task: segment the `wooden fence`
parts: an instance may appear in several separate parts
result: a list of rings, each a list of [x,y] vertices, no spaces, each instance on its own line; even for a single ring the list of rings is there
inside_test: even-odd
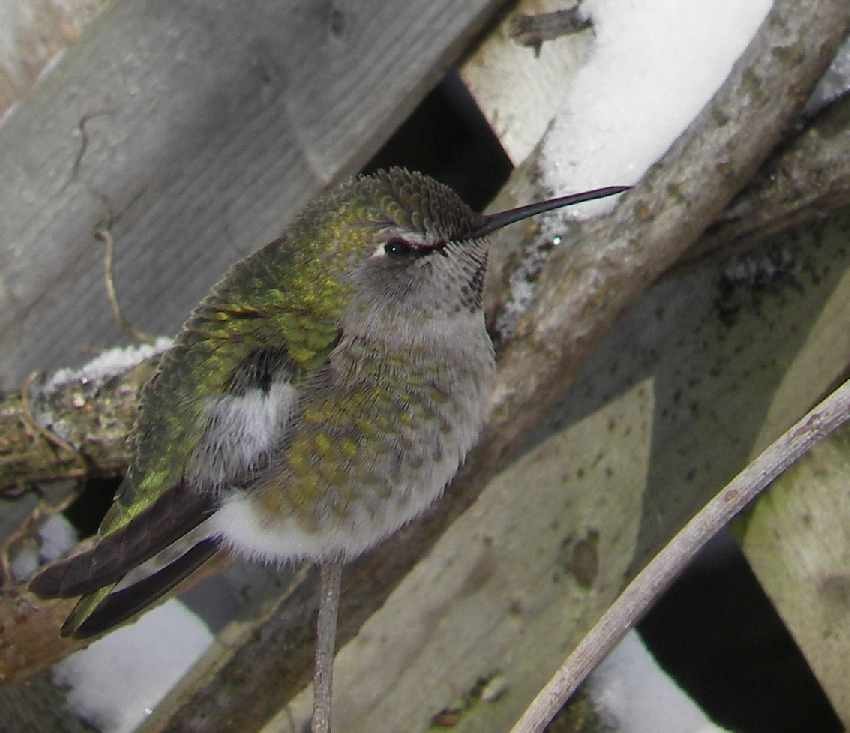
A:
[[[556,88],[569,82],[593,41],[590,31],[543,44],[540,54],[515,42],[508,29],[513,15],[557,9],[559,3],[530,0],[514,4],[489,0],[410,0],[404,3],[256,2],[249,5],[215,1],[80,2],[49,16],[39,28],[64,55],[38,84],[0,76],[0,105],[19,105],[0,125],[0,387],[15,391],[29,372],[83,362],[91,351],[126,340],[112,315],[103,282],[103,249],[92,233],[105,226],[115,239],[114,277],[126,316],[147,333],[170,333],[230,263],[278,234],[297,210],[325,186],[360,169],[448,69],[455,66],[515,164],[525,161],[556,112]],[[337,677],[339,730],[426,730],[440,711],[458,708],[456,728],[473,731],[506,730],[580,636],[654,552],[724,483],[846,374],[850,358],[850,212],[845,182],[827,215],[795,229],[786,225],[809,215],[780,208],[754,232],[728,234],[742,249],[782,226],[756,253],[789,257],[795,277],[766,283],[738,278],[726,251],[672,269],[621,317],[584,362],[574,384],[526,439],[522,454],[467,499],[454,496],[436,513],[354,566],[347,585]],[[816,450],[767,494],[737,527],[740,545],[845,725],[850,726],[850,522],[846,477],[850,454],[845,433]],[[205,656],[147,722],[144,730],[286,730],[288,715],[301,722],[308,709],[302,689],[309,677],[315,578],[305,571],[281,579],[269,570],[231,571],[230,582],[245,584],[247,599]],[[61,712],[61,694],[42,673],[0,688],[0,718],[40,730],[81,730]],[[530,200],[539,194],[532,160],[518,167],[500,201]],[[489,312],[498,310],[510,264],[507,254],[495,261]],[[505,694],[457,707],[481,682],[499,679]],[[8,510],[0,526],[7,535],[33,511],[32,498]],[[745,193],[744,203],[759,201],[776,176],[776,164]],[[826,156],[835,171],[850,169],[846,146]],[[848,138],[846,104],[827,129]],[[69,18],[86,18],[83,35],[67,34]],[[0,660],[13,645],[0,627]]]

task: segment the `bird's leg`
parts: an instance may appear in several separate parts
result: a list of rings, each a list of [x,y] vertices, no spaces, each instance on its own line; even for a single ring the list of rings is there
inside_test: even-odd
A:
[[[338,608],[341,583],[342,563],[338,558],[320,562],[320,596],[318,616],[313,689],[314,693],[312,724],[312,733],[329,733],[331,729],[332,697],[332,683]]]

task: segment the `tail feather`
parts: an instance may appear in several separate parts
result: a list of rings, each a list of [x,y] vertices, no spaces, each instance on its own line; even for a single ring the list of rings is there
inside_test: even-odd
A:
[[[130,570],[144,562],[193,529],[212,514],[214,506],[209,496],[195,492],[184,483],[172,488],[125,526],[100,538],[92,549],[45,567],[29,584],[30,590],[43,598],[72,597],[93,593],[104,586],[114,585]]]
[[[119,591],[110,593],[112,588],[101,589],[82,598],[62,628],[62,635],[82,639],[97,636],[118,626],[129,620],[158,601],[183,580],[215,555],[221,544],[220,537],[209,537],[196,544],[183,555],[155,573]],[[81,612],[77,614],[77,608],[82,608]]]
[[[80,599],[66,619],[60,631],[60,636],[64,637],[71,636],[76,629],[85,619],[90,614],[108,597],[118,583],[114,583],[102,587]]]

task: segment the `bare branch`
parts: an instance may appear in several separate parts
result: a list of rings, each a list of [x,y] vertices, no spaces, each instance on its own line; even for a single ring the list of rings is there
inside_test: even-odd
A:
[[[830,211],[850,204],[850,148],[847,144],[847,135],[850,124],[850,94],[845,94],[818,114],[801,133],[772,157],[748,186],[745,193],[732,202],[691,251],[687,253],[685,260],[691,262],[718,251],[726,253],[745,247],[751,247],[767,237],[794,226],[830,215]]]
[[[0,492],[7,492],[36,482],[95,476],[119,475],[126,467],[129,455],[126,438],[135,418],[138,391],[151,375],[157,361],[155,357],[112,379],[96,385],[78,378],[48,391],[29,379],[22,393],[9,395],[0,400]]]

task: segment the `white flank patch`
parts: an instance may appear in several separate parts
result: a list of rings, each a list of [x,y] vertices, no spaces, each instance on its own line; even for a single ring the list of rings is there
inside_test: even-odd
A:
[[[173,339],[165,337],[158,337],[153,344],[145,344],[136,346],[118,347],[104,351],[81,368],[77,369],[62,369],[53,374],[45,386],[44,390],[49,391],[72,381],[95,382],[118,374],[138,364],[149,357],[164,352],[172,346]]]
[[[720,733],[724,730],[711,722],[697,705],[667,676],[647,650],[635,631],[630,631],[588,679],[589,694],[599,713],[620,733]]]
[[[592,19],[596,39],[590,60],[579,72],[544,142],[544,179],[555,195],[612,185],[635,184],[651,164],[661,157],[718,89],[772,7],[770,0],[713,0],[709,2],[683,2],[679,0],[586,0],[582,7]],[[560,216],[588,217],[612,209],[618,197],[574,206]],[[545,219],[555,227],[558,216]]]
[[[192,470],[198,484],[222,487],[252,468],[266,454],[270,452],[285,430],[298,392],[289,382],[273,382],[268,392],[257,389],[249,389],[241,396],[226,396],[210,400],[207,414],[211,421],[211,425],[204,435],[195,453]]]
[[[129,733],[139,726],[169,690],[208,647],[213,637],[203,622],[177,600],[172,599],[148,612],[132,625],[120,628],[85,649],[71,655],[53,667],[55,683],[70,687],[67,697],[68,705],[76,715],[97,727],[103,733]]]

